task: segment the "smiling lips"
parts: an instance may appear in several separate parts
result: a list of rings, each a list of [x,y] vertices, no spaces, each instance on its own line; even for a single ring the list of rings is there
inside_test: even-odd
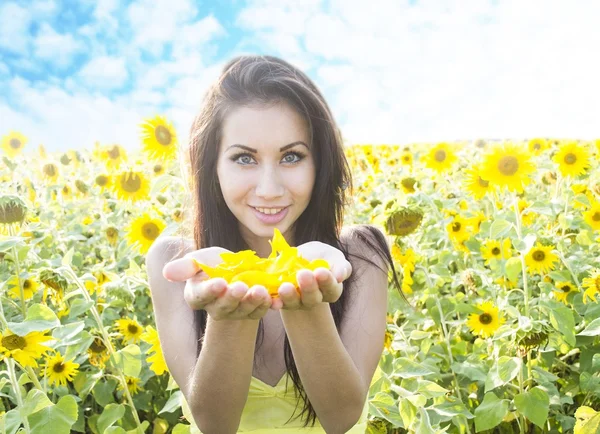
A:
[[[286,207],[273,208],[253,207],[255,209],[260,212],[264,214],[271,215],[277,214],[285,208],[288,208]]]

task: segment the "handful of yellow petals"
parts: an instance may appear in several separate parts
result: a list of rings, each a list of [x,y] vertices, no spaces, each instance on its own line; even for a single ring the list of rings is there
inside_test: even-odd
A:
[[[297,291],[299,290],[295,274],[301,269],[308,269],[313,271],[320,267],[330,269],[329,263],[323,259],[317,259],[309,261],[299,255],[297,247],[290,247],[279,230],[275,227],[273,239],[269,240],[272,250],[268,258],[259,258],[253,250],[246,250],[234,253],[223,253],[219,256],[225,261],[216,267],[210,267],[194,259],[196,265],[200,268],[211,278],[222,277],[230,284],[240,280],[250,288],[254,285],[264,286],[272,297],[277,297],[279,288],[282,283],[288,282],[294,285]]]

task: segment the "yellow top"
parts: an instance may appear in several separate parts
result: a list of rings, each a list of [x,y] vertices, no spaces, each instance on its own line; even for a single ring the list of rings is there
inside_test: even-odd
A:
[[[300,398],[295,398],[293,389],[294,385],[290,377],[286,388],[286,380],[290,375],[286,373],[275,387],[271,386],[252,376],[247,400],[242,413],[238,433],[252,432],[254,434],[326,434],[317,417],[314,427],[309,426],[302,429],[303,421],[301,417],[292,420],[286,424],[292,415],[296,418],[302,411],[301,402],[294,414],[294,410]],[[362,413],[356,425],[347,432],[351,434],[366,433],[369,401],[367,396]],[[203,434],[195,424],[185,398],[182,397],[182,408],[184,416],[191,424],[190,434]]]

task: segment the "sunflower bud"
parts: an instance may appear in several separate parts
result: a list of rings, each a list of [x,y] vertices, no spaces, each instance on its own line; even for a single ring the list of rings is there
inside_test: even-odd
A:
[[[373,209],[374,208],[378,205],[382,203],[381,201],[377,199],[374,199],[370,201],[370,205]]]
[[[69,165],[72,160],[66,153],[61,156],[60,161],[64,166]]]
[[[88,192],[89,188],[82,180],[78,179],[75,181],[75,185],[78,190],[82,193],[85,194]]]
[[[157,195],[157,197],[156,198],[159,203],[163,205],[167,202],[167,198],[165,196],[161,195]]]
[[[64,292],[68,287],[68,282],[63,276],[56,272],[50,269],[43,269],[39,275],[39,280],[47,286],[53,289],[58,292]]]
[[[557,176],[555,172],[547,171],[549,172],[545,172],[542,178],[542,182],[546,185],[551,185],[555,183],[557,179]]]
[[[415,207],[405,207],[391,213],[384,224],[389,235],[405,236],[415,231],[419,227],[424,215],[422,209]]]
[[[0,197],[0,223],[6,224],[19,223],[19,224],[24,222],[27,211],[27,207],[25,203],[18,196],[12,195],[8,195]]]
[[[519,345],[527,350],[539,346],[548,339],[548,334],[543,331],[541,332],[531,333],[522,338],[518,343]]]
[[[406,177],[401,180],[401,184],[405,191],[411,193],[415,192],[416,179],[411,177]]]

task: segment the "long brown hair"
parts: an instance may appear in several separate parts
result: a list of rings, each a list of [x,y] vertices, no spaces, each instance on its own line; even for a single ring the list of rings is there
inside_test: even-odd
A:
[[[216,169],[224,119],[235,107],[264,105],[285,102],[295,109],[307,122],[316,170],[316,179],[309,204],[295,223],[294,239],[296,246],[311,241],[320,241],[341,250],[349,261],[350,255],[345,244],[340,241],[344,209],[350,202],[353,190],[351,171],[345,156],[341,134],[325,100],[313,82],[301,71],[284,60],[272,56],[248,55],[233,58],[225,65],[219,78],[206,92],[200,111],[191,127],[189,147],[186,152],[180,155],[186,187],[191,195],[191,202],[185,205],[188,225],[182,223],[181,232],[189,234],[189,227],[193,227],[193,238],[198,249],[215,246],[222,247],[234,252],[249,249],[239,230],[238,221],[225,203],[218,181]],[[362,241],[388,264],[392,271],[394,284],[404,298],[386,239],[380,231],[370,225],[356,225],[352,231],[352,238]],[[304,390],[286,333],[284,344],[284,356],[286,368],[304,405],[299,417],[305,414],[304,426],[315,425],[316,414]],[[339,333],[360,270],[355,270],[344,283],[344,290],[340,298],[329,306]],[[207,321],[207,311],[197,309],[194,314],[199,356]],[[259,323],[255,354],[261,346],[264,336],[263,319]],[[371,259],[358,255],[352,255],[378,267]]]

